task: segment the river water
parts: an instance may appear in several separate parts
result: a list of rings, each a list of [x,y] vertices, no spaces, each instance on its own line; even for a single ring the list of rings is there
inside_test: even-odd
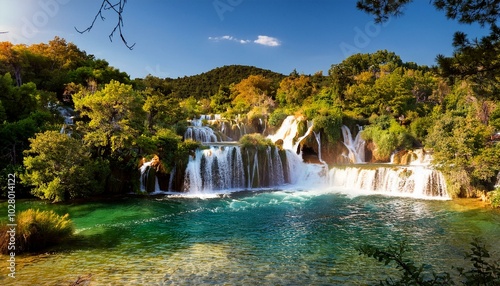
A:
[[[434,265],[436,271],[445,270],[455,274],[450,265],[461,266],[464,262],[463,256],[474,236],[482,238],[497,259],[500,255],[496,240],[500,231],[500,212],[469,204],[472,201],[426,200],[375,195],[350,195],[344,189],[342,193],[330,188],[304,191],[273,190],[235,193],[206,198],[173,196],[122,198],[110,201],[68,205],[55,205],[39,201],[18,202],[18,209],[34,208],[52,209],[61,214],[68,213],[74,222],[78,236],[71,243],[51,252],[34,256],[16,256],[16,280],[9,278],[7,267],[1,267],[0,285],[68,285],[81,276],[92,274],[91,285],[364,285],[375,282],[397,272],[372,259],[358,254],[355,246],[366,243],[382,246],[394,245],[405,239],[412,249],[407,255],[417,261]],[[6,204],[0,204],[0,210],[6,214]]]

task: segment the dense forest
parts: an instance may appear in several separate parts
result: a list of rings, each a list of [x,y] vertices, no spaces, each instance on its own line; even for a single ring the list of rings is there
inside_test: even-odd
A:
[[[287,76],[253,67],[241,66],[226,66],[195,76],[173,79],[163,79],[151,76],[141,79],[130,79],[128,75],[110,66],[106,61],[87,54],[71,43],[57,37],[49,42],[29,46],[0,42],[0,135],[1,176],[5,178],[15,171],[23,185],[18,187],[20,193],[54,201],[138,191],[137,167],[140,161],[158,154],[166,173],[186,163],[189,155],[200,144],[183,138],[187,120],[206,114],[220,114],[225,118],[251,121],[256,118],[268,121],[271,126],[279,126],[288,115],[295,115],[314,122],[315,131],[322,133],[326,145],[340,141],[342,125],[364,125],[363,138],[369,142],[373,162],[388,162],[392,152],[424,147],[433,152],[435,167],[443,171],[454,196],[470,197],[489,193],[494,202],[499,202],[494,187],[500,167],[500,148],[497,139],[500,123],[498,69],[484,70],[472,56],[489,47],[459,48],[453,58],[440,58],[438,67],[430,67],[403,62],[398,55],[385,50],[370,54],[356,54],[331,67],[327,74],[304,75],[293,71]],[[64,121],[61,110],[74,113],[76,125],[68,126],[70,132],[60,133]],[[461,68],[465,60],[476,65],[477,73],[468,76],[452,72]],[[2,194],[7,194],[6,186],[2,186]]]

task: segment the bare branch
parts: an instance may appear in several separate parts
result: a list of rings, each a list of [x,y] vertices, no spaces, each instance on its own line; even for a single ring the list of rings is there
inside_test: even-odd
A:
[[[116,3],[111,3],[112,0],[103,0],[101,6],[95,16],[91,24],[87,28],[83,30],[79,30],[79,29],[75,27],[75,30],[81,34],[86,32],[90,32],[94,26],[99,17],[103,22],[106,19],[103,15],[103,11],[107,11],[110,10],[117,14],[118,18],[117,24],[115,26],[109,36],[110,41],[113,41],[114,34],[118,31],[121,39],[125,46],[131,50],[135,47],[135,43],[131,45],[126,41],[124,34],[123,36],[122,28],[124,24],[123,18],[122,13],[123,15],[124,8],[128,0],[116,0]]]

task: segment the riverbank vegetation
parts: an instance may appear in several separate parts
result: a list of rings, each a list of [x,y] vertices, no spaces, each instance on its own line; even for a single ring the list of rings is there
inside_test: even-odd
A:
[[[13,252],[17,254],[28,252],[36,252],[45,250],[48,247],[55,246],[71,237],[74,232],[74,227],[72,222],[69,218],[68,214],[61,216],[52,211],[44,211],[29,209],[19,213],[17,216],[15,231],[11,231],[12,225],[8,225],[4,224],[0,225],[0,253],[8,255]],[[15,240],[10,239],[10,235],[14,235]],[[13,245],[8,243],[12,241],[16,242]]]

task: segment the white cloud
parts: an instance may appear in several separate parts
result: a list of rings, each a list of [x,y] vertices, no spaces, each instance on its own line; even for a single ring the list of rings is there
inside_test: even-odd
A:
[[[252,42],[249,40],[243,40],[236,38],[232,36],[226,35],[219,37],[210,37],[208,38],[209,40],[217,42],[225,40],[226,41],[232,41],[237,42],[241,44],[246,44]]]
[[[257,39],[253,41],[249,40],[238,39],[238,38],[228,35],[223,35],[225,36],[215,37],[209,37],[208,39],[211,41],[217,42],[224,41],[229,41],[236,42],[242,44],[247,44],[252,42],[256,44],[273,47],[280,46],[281,42],[276,38],[263,35],[259,35]]]
[[[281,45],[280,41],[276,38],[263,35],[259,35],[257,40],[254,41],[254,43],[262,45],[274,47],[279,46]]]

